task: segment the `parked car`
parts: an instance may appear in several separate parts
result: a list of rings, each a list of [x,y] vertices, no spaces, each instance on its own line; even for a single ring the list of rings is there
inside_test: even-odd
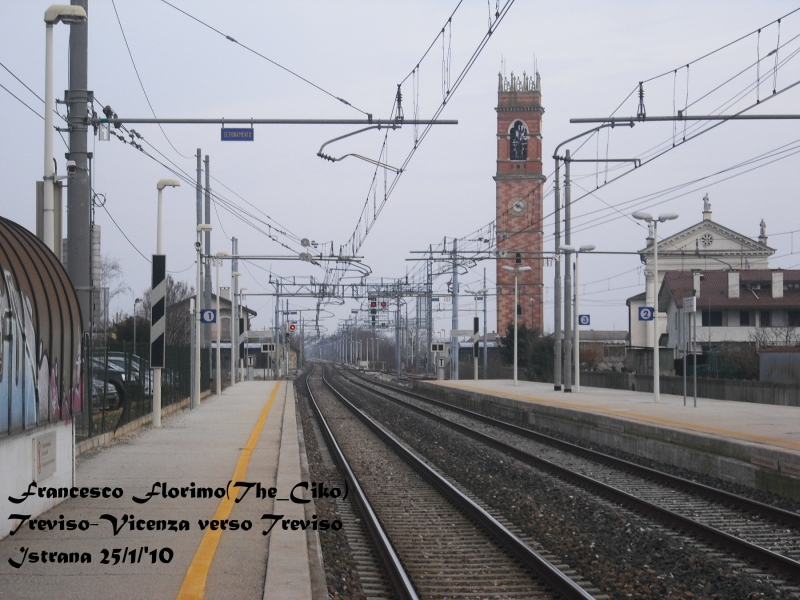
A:
[[[103,381],[107,380],[115,389],[120,400],[124,402],[125,394],[125,389],[128,376],[124,369],[111,362],[107,363],[95,356],[92,363],[93,377],[99,380]]]
[[[120,404],[120,397],[115,387],[110,383],[106,384],[97,378],[93,379],[92,394],[92,412],[98,412],[105,408],[105,410],[116,410]]]
[[[131,382],[137,385],[141,384],[144,397],[152,397],[153,391],[153,372],[149,367],[149,363],[140,357],[135,355],[131,356],[121,352],[108,352],[108,362],[126,371],[129,371],[131,375]],[[145,376],[141,377],[144,370]]]

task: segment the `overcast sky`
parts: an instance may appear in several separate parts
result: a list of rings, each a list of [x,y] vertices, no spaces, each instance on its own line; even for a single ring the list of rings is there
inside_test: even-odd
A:
[[[420,146],[359,251],[375,277],[395,278],[413,268],[410,252],[473,232],[494,220],[497,77],[504,59],[506,75],[534,71],[534,55],[541,73],[546,190],[544,215],[552,213],[552,152],[558,143],[590,127],[568,123],[571,117],[606,117],[616,110],[622,116],[636,114],[636,83],[668,73],[645,85],[647,115],[670,115],[690,104],[689,115],[736,111],[761,99],[757,113],[797,113],[798,88],[769,99],[771,94],[799,80],[800,13],[698,62],[685,65],[795,10],[796,3],[779,1],[657,2],[515,2],[440,115],[460,124],[435,127]],[[659,233],[667,236],[700,221],[704,193],[711,197],[715,221],[755,239],[762,217],[775,252],[771,267],[800,267],[800,235],[787,233],[799,229],[797,157],[787,152],[782,160],[714,174],[784,146],[800,144],[798,121],[729,122],[683,145],[683,125],[647,123],[590,138],[576,157],[640,158],[663,143],[677,148],[574,204],[574,245],[595,244],[598,249],[633,252],[643,247],[646,231],[626,215],[636,210],[680,212],[680,219],[664,224]],[[411,73],[456,6],[456,0],[385,2],[223,2],[174,0],[176,6],[378,119],[390,116],[398,83]],[[133,126],[152,145],[145,148],[165,163],[153,147],[194,177],[196,148],[211,157],[212,189],[290,236],[274,233],[296,253],[302,237],[337,248],[351,237],[370,188],[375,167],[352,157],[333,164],[315,156],[323,142],[357,129],[351,126],[255,126],[255,142],[221,143],[219,126],[164,125],[168,141],[156,125]],[[115,0],[117,12],[150,103],[159,117],[294,118],[360,118],[364,115],[232,42],[166,4],[155,0]],[[114,138],[107,142],[92,141],[94,190],[106,197],[105,209],[96,209],[104,254],[120,260],[130,292],[114,307],[129,311],[149,282],[149,255],[155,251],[156,181],[173,174],[147,156]],[[0,145],[0,214],[35,230],[35,181],[42,177],[43,120],[0,88],[3,141]],[[132,64],[111,0],[89,0],[89,84],[98,101],[125,117],[152,117]],[[453,82],[484,36],[497,3],[465,0],[440,38],[403,87],[405,116],[411,119],[418,96],[419,118],[430,118],[442,100],[443,54]],[[582,263],[582,305],[596,329],[627,329],[626,298],[644,290],[638,256],[589,256]],[[44,12],[49,2],[7,0],[0,26],[0,62],[40,95],[44,95]],[[165,249],[173,276],[194,282],[195,189],[186,185],[165,191]],[[241,254],[290,254],[251,225],[266,231],[266,225],[233,215],[218,203],[212,211],[213,251],[230,250],[230,236],[239,237]],[[283,276],[324,276],[324,270],[294,261],[240,267],[248,292],[272,291],[265,268]],[[379,156],[384,132],[370,131],[326,147],[328,153]],[[575,168],[574,199],[628,168],[608,172],[590,163]],[[55,91],[59,98],[67,86],[68,26],[55,27]],[[399,166],[413,145],[412,127],[388,135],[388,164]],[[2,68],[0,83],[42,115],[43,104]],[[271,324],[272,299],[253,296],[247,303],[260,313],[257,328]],[[491,286],[495,263],[486,261],[461,278],[474,290],[485,266]],[[552,270],[545,269],[547,328],[552,329]],[[329,331],[357,305],[346,304],[325,323]],[[707,176],[705,180],[665,196],[642,197]],[[552,250],[553,217],[545,220],[545,246]],[[56,156],[63,174],[65,144],[56,136]],[[449,328],[449,314],[441,312],[435,329]],[[385,183],[380,171],[377,201],[381,202]],[[763,83],[755,89],[757,56]],[[447,276],[437,279],[436,289],[446,290]],[[464,322],[473,305],[463,301]],[[299,299],[293,306],[314,306]]]

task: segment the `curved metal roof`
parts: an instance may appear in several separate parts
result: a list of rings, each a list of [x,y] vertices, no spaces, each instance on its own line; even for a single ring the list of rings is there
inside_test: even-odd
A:
[[[0,266],[3,270],[0,285],[0,305],[5,305],[3,327],[15,325],[22,331],[26,354],[34,362],[32,374],[36,392],[36,419],[32,422],[28,413],[25,418],[25,428],[66,417],[81,409],[82,386],[81,369],[81,339],[83,328],[77,295],[66,271],[57,258],[34,234],[18,224],[0,216]]]

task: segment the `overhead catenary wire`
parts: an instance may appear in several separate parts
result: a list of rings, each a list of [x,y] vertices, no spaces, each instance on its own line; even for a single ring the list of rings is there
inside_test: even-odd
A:
[[[300,237],[287,231],[283,227],[279,228],[274,227],[256,215],[239,207],[232,201],[212,189],[211,196],[216,211],[217,204],[221,205],[224,209],[232,215],[280,245],[291,251],[296,250],[282,242],[271,232],[273,231],[290,238],[294,243],[299,243]],[[123,130],[151,148],[163,158],[169,165],[157,159],[137,143],[132,144],[116,133],[116,137],[125,143],[133,146],[147,156],[164,167],[185,182],[191,185],[196,185],[193,177],[140,134],[123,126]],[[272,220],[268,215],[217,179],[211,178],[263,214],[267,219]],[[268,232],[253,224],[253,220],[267,226]]]
[[[154,118],[158,118],[156,114],[145,88],[134,59],[116,6],[115,0],[111,0],[113,9],[120,28],[121,33],[129,56],[136,75],[141,88],[152,114]],[[194,157],[185,155],[176,148],[165,132],[162,125],[158,124],[160,130],[166,140],[177,154],[184,158],[190,159]]]
[[[231,36],[226,34],[184,10],[165,0],[160,1],[195,21],[235,44],[299,79],[330,97],[335,99],[340,102],[367,116],[371,116],[369,113],[357,107],[350,102],[328,91],[304,77],[252,48],[240,42]]]
[[[346,244],[354,254],[359,250],[378,218],[408,165],[431,129],[433,125],[427,125],[418,136],[418,140],[411,149],[404,160],[400,168],[400,172],[395,175],[388,187],[370,222],[366,220],[368,206],[365,202],[356,226]],[[449,92],[439,105],[431,118],[432,121],[436,120],[446,107],[450,99],[461,84],[499,24],[504,18],[513,4],[515,0],[508,0],[499,11],[494,23],[494,27],[489,29],[484,35],[451,86]],[[362,220],[364,224],[364,234],[360,235]],[[444,29],[436,37],[431,47],[443,33]],[[413,68],[410,73],[403,81],[413,74]],[[430,46],[426,54],[430,51]]]

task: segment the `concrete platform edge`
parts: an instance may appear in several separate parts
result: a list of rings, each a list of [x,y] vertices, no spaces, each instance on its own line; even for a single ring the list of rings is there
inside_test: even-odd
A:
[[[419,381],[415,383],[415,388],[443,401],[524,426],[538,425],[589,442],[623,451],[628,453],[793,499],[800,500],[800,479],[780,470],[782,463],[799,464],[797,455],[757,444],[648,424],[580,410],[537,403],[535,399],[525,401]]]
[[[322,551],[318,532],[310,529],[307,532],[307,540],[312,596],[313,600],[327,600],[328,596]],[[304,481],[311,481],[310,471],[307,457],[304,432],[299,414],[300,406],[296,401],[295,406],[297,425],[298,441],[300,452],[301,475]],[[305,518],[310,521],[316,513],[315,502],[312,498],[310,503],[305,505]]]
[[[267,566],[263,596],[263,600],[312,600],[311,573],[307,539],[304,534],[301,538],[296,531],[275,527],[270,534],[268,545]],[[293,384],[288,380],[284,388],[286,394],[282,422],[282,427],[276,486],[285,495],[301,480],[300,453]],[[305,519],[304,505],[288,502],[280,508],[284,520]],[[310,489],[305,491],[298,489],[293,493],[306,499],[311,499]]]

